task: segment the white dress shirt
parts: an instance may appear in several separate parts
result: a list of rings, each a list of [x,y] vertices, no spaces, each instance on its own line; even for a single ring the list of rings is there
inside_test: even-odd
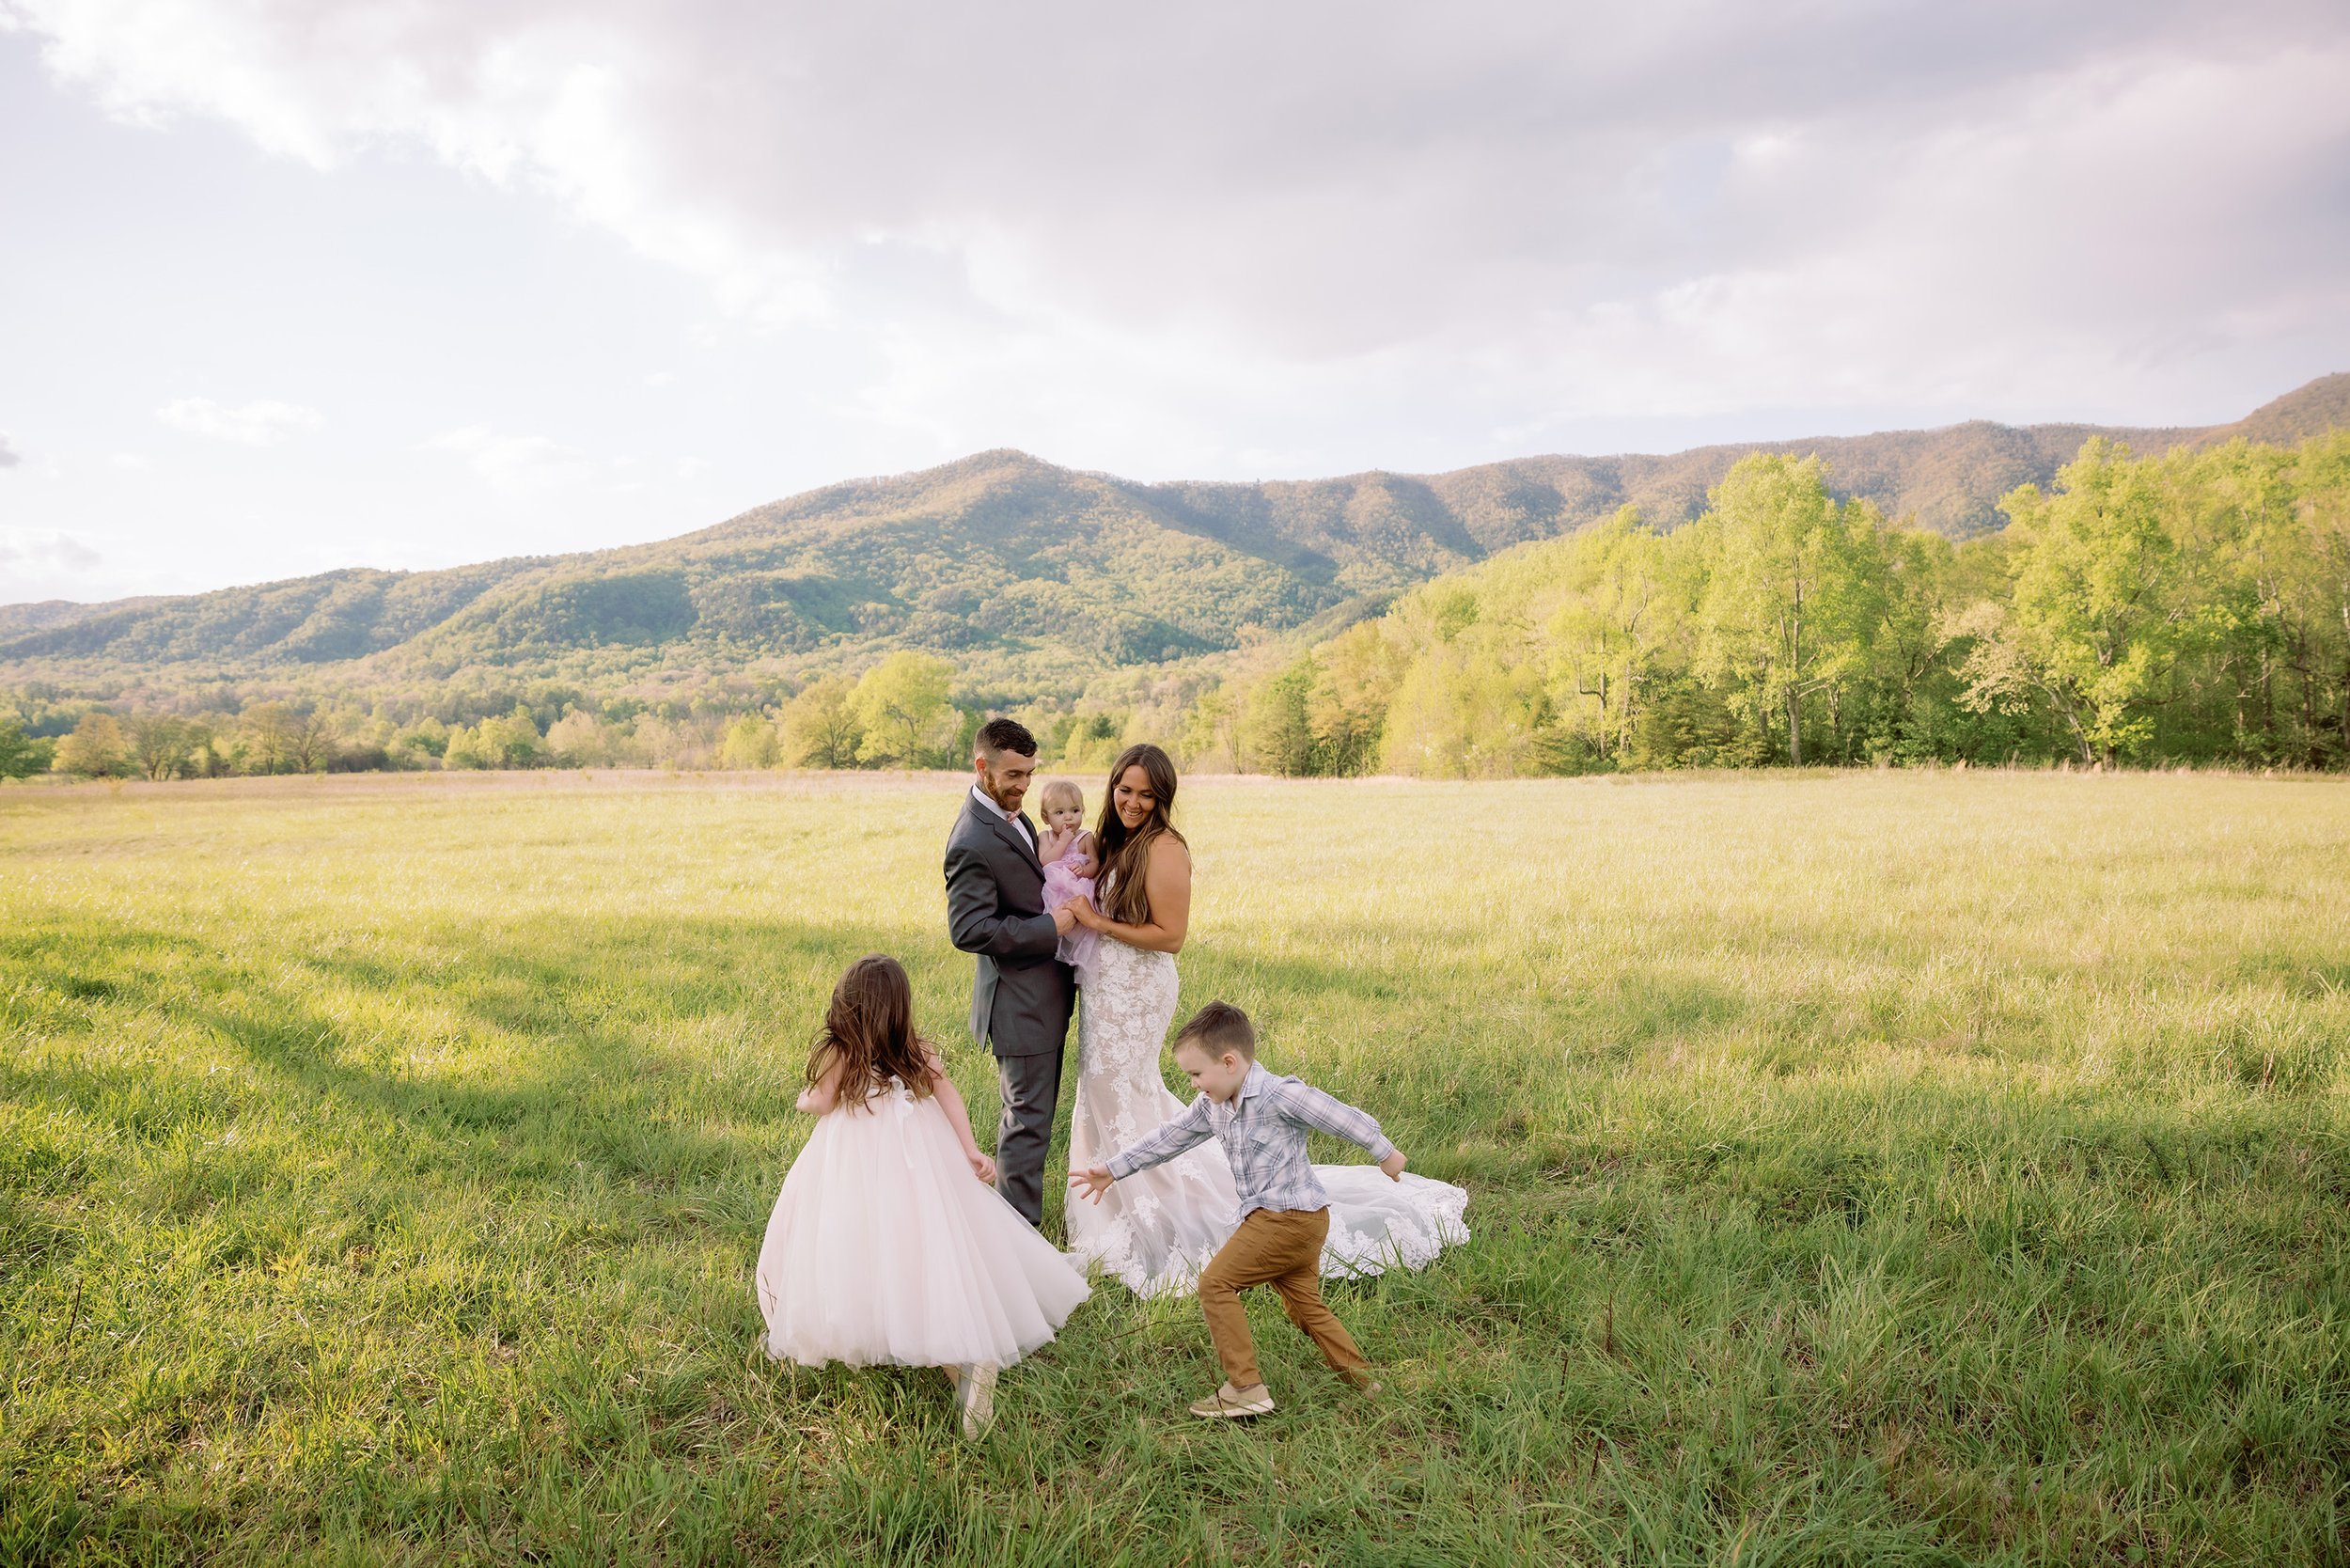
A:
[[[971,790],[971,796],[986,810],[1018,828],[1033,852],[1037,849],[1036,834],[1024,815],[1007,811],[975,783]]]

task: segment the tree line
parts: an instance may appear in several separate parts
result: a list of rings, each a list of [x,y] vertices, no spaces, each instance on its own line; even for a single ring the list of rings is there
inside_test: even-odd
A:
[[[1685,766],[1883,762],[2220,764],[2341,769],[2350,759],[2350,432],[2334,432],[2290,449],[2242,443],[2150,457],[2092,438],[2045,493],[2029,484],[2005,496],[2006,529],[1962,544],[1888,522],[1865,501],[1838,501],[1818,459],[1750,453],[1716,488],[1701,518],[1665,534],[1628,510],[1568,539],[1528,546],[1414,591],[1380,619],[1359,623],[1236,691],[1209,694],[1197,722],[1225,731],[1238,765],[1269,773],[1481,776]]]
[[[2244,444],[2148,456],[2093,438],[2045,493],[2029,484],[2004,497],[2005,529],[1964,543],[1887,520],[1867,501],[1838,499],[1820,460],[1754,452],[1731,468],[1697,521],[1661,532],[1630,509],[1570,537],[1522,546],[1410,591],[1381,615],[1303,650],[1267,643],[1243,669],[1203,661],[1113,671],[1075,695],[1017,698],[964,689],[948,659],[901,651],[864,669],[787,686],[729,675],[689,696],[603,698],[553,686],[399,704],[265,698],[193,713],[18,693],[13,715],[0,704],[0,777],[43,772],[152,779],[349,769],[629,766],[707,768],[960,766],[977,725],[996,711],[1022,717],[1058,767],[1100,766],[1135,739],[1165,744],[1189,767],[1300,776],[1385,773],[1457,777],[1772,764],[2214,764],[2338,769],[2350,763],[2350,431],[2286,447]]]
[[[943,659],[900,651],[854,678],[828,676],[792,692],[737,681],[652,701],[626,696],[606,699],[544,682],[500,698],[477,692],[433,701],[265,698],[241,703],[226,693],[187,712],[136,702],[73,702],[42,686],[0,701],[0,778],[51,772],[85,777],[168,779],[333,772],[555,767],[764,768],[922,767],[945,764],[985,715],[949,700],[955,667]]]

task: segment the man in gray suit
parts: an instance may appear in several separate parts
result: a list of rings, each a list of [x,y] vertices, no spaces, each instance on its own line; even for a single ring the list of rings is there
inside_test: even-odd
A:
[[[1019,808],[1035,772],[1037,742],[1024,725],[999,717],[981,727],[976,740],[976,780],[946,847],[945,870],[951,942],[978,958],[970,1026],[975,1040],[991,1046],[998,1060],[1003,1108],[995,1154],[998,1191],[1033,1225],[1042,1223],[1044,1168],[1060,1084],[1064,1043],[1074,997],[1073,971],[1057,957],[1058,940],[1075,922],[1066,907],[1047,914],[1042,905],[1043,870],[1038,859],[1036,829]]]

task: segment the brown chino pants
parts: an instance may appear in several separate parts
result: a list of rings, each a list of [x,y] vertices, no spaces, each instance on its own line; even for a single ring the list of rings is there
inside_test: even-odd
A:
[[[1368,1378],[1368,1365],[1352,1337],[1322,1300],[1319,1262],[1330,1222],[1327,1210],[1282,1211],[1253,1210],[1199,1276],[1198,1297],[1224,1372],[1234,1389],[1248,1388],[1262,1381],[1240,1291],[1267,1282],[1275,1287],[1292,1322],[1311,1338],[1333,1371],[1356,1385]]]

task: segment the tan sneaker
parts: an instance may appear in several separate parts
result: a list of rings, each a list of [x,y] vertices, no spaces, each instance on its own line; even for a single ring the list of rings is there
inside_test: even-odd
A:
[[[1203,1418],[1217,1419],[1251,1417],[1271,1412],[1277,1407],[1267,1387],[1261,1383],[1249,1389],[1236,1389],[1228,1380],[1214,1394],[1189,1405],[1190,1414]]]
[[[992,1424],[994,1392],[999,1369],[993,1364],[976,1363],[957,1369],[955,1398],[961,1413],[963,1433],[965,1438],[975,1440],[982,1436]]]

